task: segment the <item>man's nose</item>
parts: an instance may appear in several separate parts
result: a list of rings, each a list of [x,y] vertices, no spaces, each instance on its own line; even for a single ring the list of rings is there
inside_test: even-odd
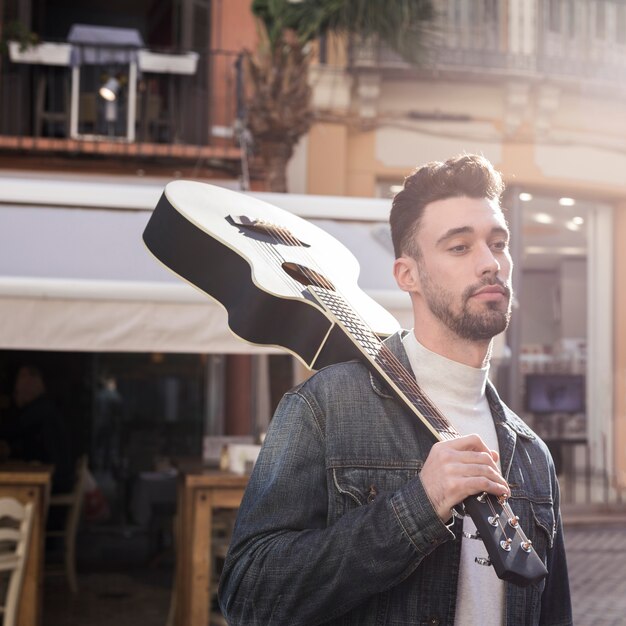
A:
[[[482,276],[491,274],[495,275],[500,271],[501,267],[500,263],[489,246],[485,246],[481,248],[481,254],[478,263],[477,272],[479,276]]]

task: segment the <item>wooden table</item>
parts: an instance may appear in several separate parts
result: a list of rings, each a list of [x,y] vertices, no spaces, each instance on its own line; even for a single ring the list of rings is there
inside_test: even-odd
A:
[[[0,466],[0,497],[12,497],[25,504],[29,502],[33,503],[33,513],[34,517],[25,569],[23,584],[16,623],[22,626],[40,626],[42,621],[43,573],[44,561],[45,529],[52,471],[52,466],[41,465],[4,464]]]
[[[215,581],[211,581],[212,554],[211,549],[213,510],[218,508],[227,509],[239,508],[249,477],[218,471],[206,471],[204,472],[182,474],[178,486],[177,505],[176,554],[176,567],[174,591],[174,625],[179,626],[208,626],[210,618],[211,586]]]

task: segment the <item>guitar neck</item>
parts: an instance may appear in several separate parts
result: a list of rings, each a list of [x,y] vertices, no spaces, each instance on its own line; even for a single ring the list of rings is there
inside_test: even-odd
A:
[[[438,441],[455,438],[460,435],[418,387],[414,377],[366,325],[339,293],[317,286],[309,286],[308,290],[313,298],[324,310],[333,323],[341,328],[358,348],[371,369],[383,379],[399,401],[422,421]],[[506,501],[485,493],[467,498],[462,503],[474,522],[489,554],[484,564],[492,564],[499,578],[525,587],[546,577],[547,570],[518,523],[518,519]]]
[[[334,324],[340,327],[346,335],[361,352],[369,367],[385,381],[398,400],[422,421],[438,441],[456,438],[460,434],[432,403],[419,387],[414,377],[390,350],[382,342],[339,293],[322,287],[310,285],[308,290],[319,305],[321,305]]]

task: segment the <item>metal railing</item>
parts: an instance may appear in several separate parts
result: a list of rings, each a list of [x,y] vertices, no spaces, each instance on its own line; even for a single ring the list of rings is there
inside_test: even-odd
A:
[[[8,56],[2,60],[0,79],[0,143],[7,147],[12,139],[18,148],[21,140],[34,139],[35,143],[27,142],[30,147],[53,145],[60,149],[64,142],[71,142],[73,151],[81,151],[93,146],[117,143],[121,151],[126,144],[128,152],[148,145],[157,147],[160,155],[181,154],[181,146],[237,148],[235,129],[239,109],[240,72],[237,53],[217,51],[208,55],[145,52],[152,55],[142,66],[140,61],[134,70],[127,64],[94,61],[81,65],[69,63],[51,64],[49,58],[42,61],[34,49],[16,61]],[[101,89],[112,79],[115,87],[114,99],[104,99]],[[155,65],[154,58],[163,63]]]
[[[622,89],[626,88],[626,4],[621,0],[599,0],[592,2],[569,0],[546,0],[540,3],[511,0],[436,0],[438,11],[423,40],[422,63],[413,68],[388,46],[371,41],[352,41],[350,59],[352,70],[409,70],[428,73],[455,72],[502,76],[523,76],[571,81],[583,84]]]

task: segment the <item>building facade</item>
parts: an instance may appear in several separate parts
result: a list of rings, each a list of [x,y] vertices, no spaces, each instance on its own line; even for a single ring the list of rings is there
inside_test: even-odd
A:
[[[289,165],[289,190],[296,194],[387,198],[416,164],[465,152],[483,152],[505,176],[517,286],[515,320],[500,345],[494,374],[505,398],[550,442],[563,474],[569,500],[610,502],[619,499],[626,480],[626,300],[623,289],[626,255],[619,244],[626,231],[626,124],[622,112],[626,91],[626,11],[618,0],[435,0],[436,18],[427,31],[419,67],[411,66],[377,42],[329,36],[320,41],[310,72],[315,122]],[[238,132],[242,129],[240,51],[256,45],[257,33],[248,0],[173,0],[89,3],[88,7],[60,1],[4,0],[3,40],[12,40],[0,63],[0,167],[6,190],[0,200],[5,210],[50,207],[50,198],[35,200],[27,180],[64,177],[65,204],[78,223],[81,209],[126,211],[125,215],[148,210],[146,194],[174,178],[195,178],[238,188],[247,165]],[[193,360],[162,371],[160,392],[169,411],[158,418],[165,424],[176,420],[173,399],[184,382],[171,382],[177,366],[194,373],[197,421],[181,439],[209,433],[246,434],[257,428],[249,417],[260,410],[255,399],[257,374],[267,366],[213,338],[214,351],[206,351],[206,334]],[[1,270],[3,296],[49,298],[50,283],[15,284],[14,278],[33,278],[24,267]],[[136,369],[151,377],[167,359],[164,344],[148,347],[130,342],[126,348],[113,342],[115,351],[146,355]],[[101,190],[110,182],[116,197],[75,204],[86,183]],[[132,280],[122,267],[107,287],[131,311],[129,294],[118,282]],[[136,388],[141,377],[118,360],[100,357],[103,382],[114,367],[124,368]],[[66,285],[56,285],[66,299],[82,285],[74,272]],[[112,78],[118,83],[116,101],[99,95]],[[5,344],[5,354],[46,347]],[[32,32],[48,47],[23,47]],[[173,297],[160,290],[157,299],[163,312]],[[374,231],[385,219],[366,216],[365,221]],[[22,180],[22,190],[11,197],[10,181]],[[291,365],[276,358],[277,372],[291,372]],[[105,354],[101,337],[90,350]],[[59,350],[76,349],[84,358],[86,345]],[[250,393],[241,395],[242,379]],[[5,368],[5,395],[10,377]],[[74,26],[101,27],[86,31]]]
[[[568,497],[577,501],[615,501],[626,483],[626,366],[624,273],[626,260],[620,244],[626,221],[626,128],[623,109],[626,92],[626,11],[622,2],[586,0],[436,0],[436,18],[425,38],[421,66],[413,67],[378,42],[327,38],[311,74],[317,122],[299,147],[290,169],[290,190],[312,193],[388,197],[416,165],[463,152],[484,153],[504,175],[508,187],[505,201],[513,234],[512,248],[515,259],[516,312],[505,342],[511,355],[499,373],[499,385],[508,401],[548,440],[564,474]]]
[[[140,474],[158,469],[166,458],[202,458],[204,437],[217,435],[258,436],[256,415],[267,414],[267,386],[257,389],[268,360],[281,357],[246,348],[228,334],[223,311],[173,282],[142,248],[141,232],[167,181],[191,177],[239,189],[243,158],[237,133],[241,73],[238,62],[242,46],[254,47],[257,33],[247,0],[142,0],[75,3],[58,0],[8,0],[0,4],[0,174],[2,185],[0,204],[0,318],[5,331],[0,342],[0,423],[4,426],[13,415],[12,388],[19,366],[36,364],[45,374],[48,390],[67,421],[73,456],[87,452],[92,472],[108,494],[115,522],[132,523],[132,489]]]

